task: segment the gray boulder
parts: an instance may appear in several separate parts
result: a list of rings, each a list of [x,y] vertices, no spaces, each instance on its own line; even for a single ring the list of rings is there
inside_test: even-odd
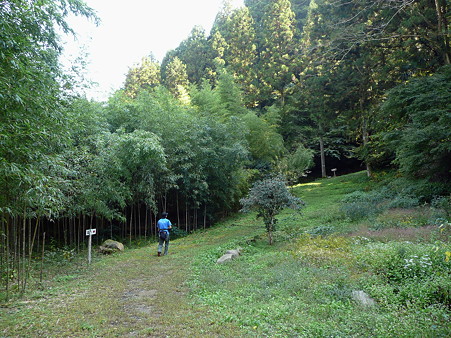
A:
[[[230,261],[234,258],[232,254],[224,254],[224,255],[220,257],[217,261],[218,264],[222,264],[226,262]]]
[[[104,254],[110,254],[116,252],[123,252],[124,250],[124,245],[121,243],[120,242],[109,239],[105,241],[104,241],[100,247],[99,248],[99,252],[103,253]]]
[[[229,250],[222,256],[217,260],[217,263],[220,264],[230,261],[235,258],[239,257],[239,256],[241,253],[241,248],[239,248],[235,250]]]
[[[229,250],[225,253],[228,254],[230,254],[234,257],[232,258],[236,258],[239,257],[240,253],[240,250],[238,249],[234,250]]]

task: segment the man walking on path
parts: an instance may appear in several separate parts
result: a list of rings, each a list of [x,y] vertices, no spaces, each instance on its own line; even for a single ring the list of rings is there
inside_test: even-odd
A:
[[[168,255],[169,237],[169,231],[172,227],[171,221],[167,219],[168,214],[165,212],[162,213],[162,217],[157,223],[157,228],[159,236],[158,255],[159,256],[161,256],[162,249],[163,247],[163,243],[165,244],[164,255]]]

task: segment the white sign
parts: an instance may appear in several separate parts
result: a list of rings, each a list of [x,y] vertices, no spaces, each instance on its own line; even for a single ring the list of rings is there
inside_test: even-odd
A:
[[[95,235],[96,233],[96,229],[87,229],[86,232],[86,236]]]

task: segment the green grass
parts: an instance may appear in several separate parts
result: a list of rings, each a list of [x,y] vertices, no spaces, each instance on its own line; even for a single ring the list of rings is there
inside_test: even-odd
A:
[[[292,191],[306,202],[302,215],[287,210],[280,214],[274,245],[268,246],[262,220],[256,220],[254,214],[239,214],[214,227],[171,242],[170,255],[159,259],[155,256],[156,244],[128,250],[121,255],[95,256],[92,266],[79,266],[78,273],[73,265],[66,265],[59,275],[50,276],[41,291],[35,290],[22,299],[5,304],[0,309],[0,336],[81,336],[104,337],[130,335],[142,336],[195,337],[213,336],[298,337],[446,337],[450,335],[450,264],[449,223],[441,228],[429,224],[423,210],[416,209],[388,211],[373,217],[350,221],[341,210],[340,202],[346,194],[356,191],[367,191],[376,186],[361,173],[295,186]],[[354,290],[363,290],[377,302],[375,307],[364,307],[352,300]],[[228,263],[219,266],[216,261],[225,251],[242,247],[242,256]]]

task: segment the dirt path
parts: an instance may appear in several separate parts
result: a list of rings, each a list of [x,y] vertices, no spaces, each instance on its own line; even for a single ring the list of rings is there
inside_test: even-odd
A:
[[[196,234],[171,242],[169,256],[156,257],[156,243],[148,247],[127,251],[123,254],[100,258],[92,264],[89,271],[66,281],[45,292],[45,296],[26,300],[6,308],[0,308],[0,316],[4,322],[0,324],[0,337],[120,337],[223,337],[232,336],[240,336],[240,328],[216,324],[214,314],[207,308],[192,301],[186,281],[189,275],[195,255],[201,255],[203,250],[228,240],[248,235],[255,231],[252,227],[233,227],[229,232],[211,230],[203,234]]]

